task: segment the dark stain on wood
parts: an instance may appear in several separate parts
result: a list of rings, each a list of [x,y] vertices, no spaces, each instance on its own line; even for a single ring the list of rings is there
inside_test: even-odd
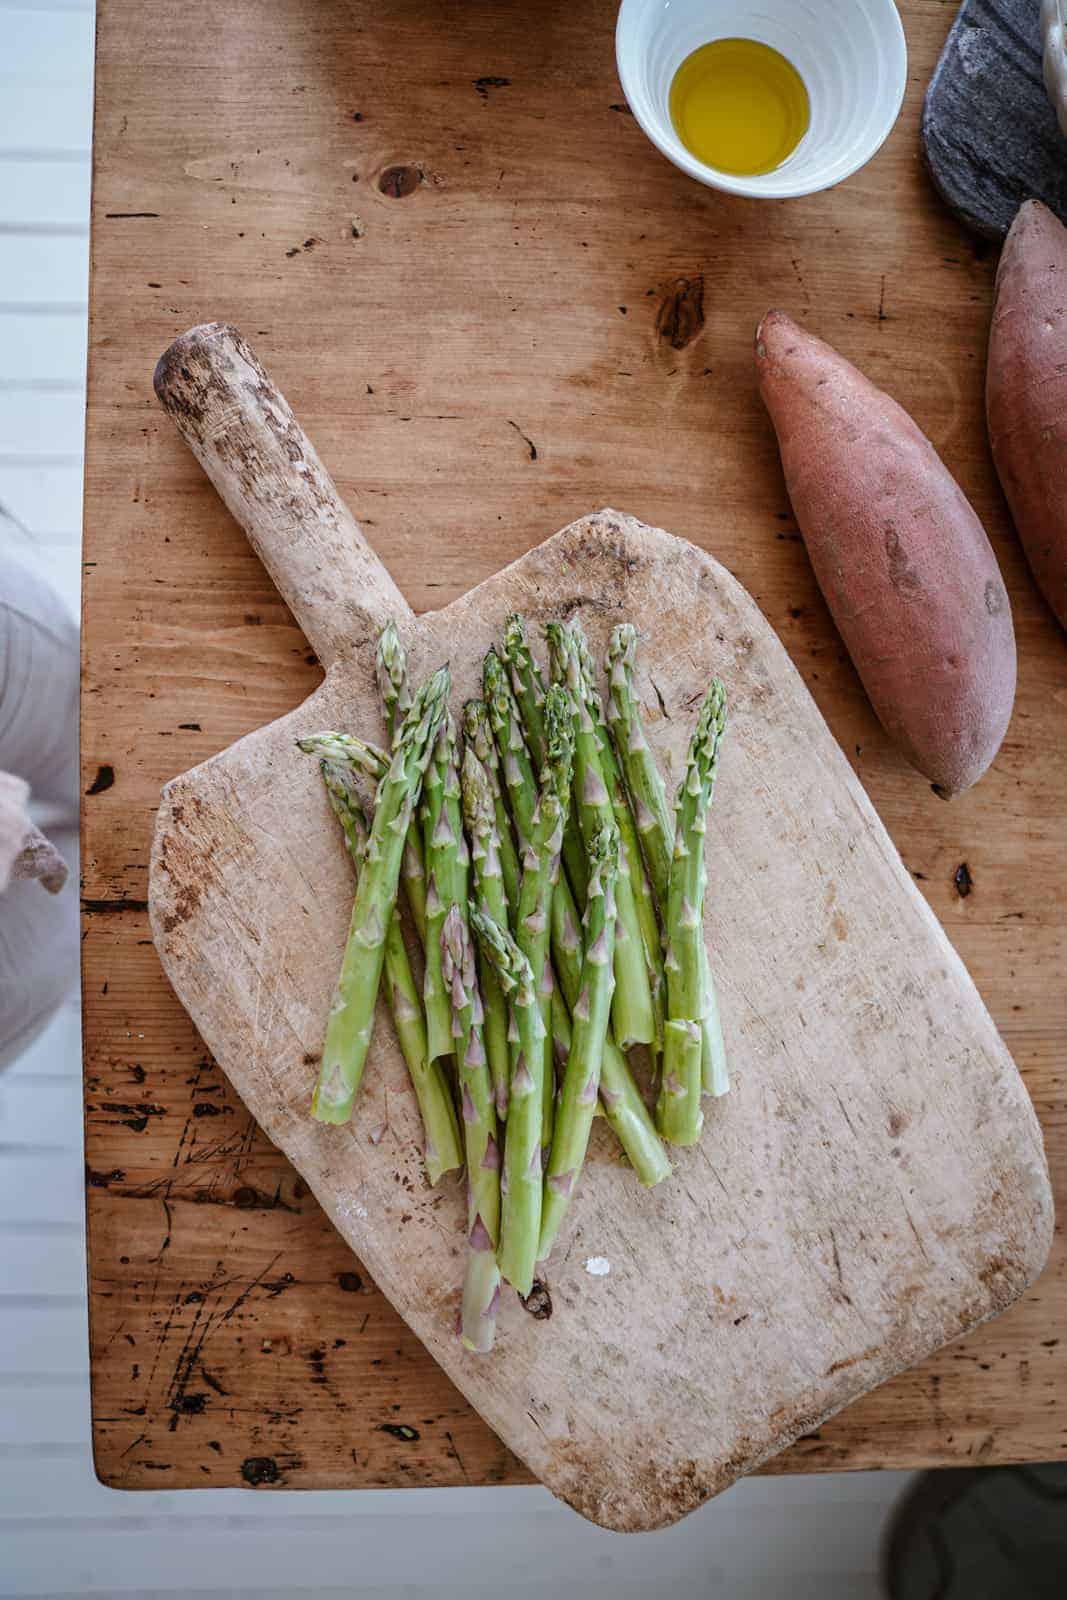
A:
[[[272,1484],[280,1481],[281,1475],[276,1461],[272,1457],[257,1456],[245,1458],[241,1466],[241,1475],[245,1482],[251,1486],[256,1487],[266,1484]]]
[[[661,301],[657,311],[655,329],[657,336],[674,350],[683,350],[697,337],[704,325],[704,279],[702,273],[689,277],[681,277],[676,280]]]
[[[148,900],[129,897],[122,897],[103,899],[83,898],[81,902],[81,909],[87,915],[99,915],[120,913],[129,911],[148,912]]]
[[[538,457],[538,451],[536,446],[530,437],[520,428],[518,424],[511,419],[507,419],[509,426],[519,435],[526,447],[531,461],[537,461]]]
[[[104,792],[112,787],[115,781],[114,767],[109,764],[103,764],[98,767],[97,772],[92,782],[85,792],[88,797]]]
[[[113,1183],[122,1183],[125,1179],[125,1172],[117,1168],[108,1173],[98,1172],[86,1165],[85,1180],[87,1187],[106,1189]]]
[[[105,1101],[96,1106],[87,1108],[94,1111],[114,1113],[113,1116],[95,1118],[104,1125],[121,1125],[139,1133],[147,1128],[149,1118],[165,1116],[167,1111],[164,1106],[148,1103],[129,1103]]]
[[[414,194],[421,184],[421,173],[412,165],[393,165],[384,169],[378,180],[379,192],[390,198],[404,198]]]
[[[171,1423],[172,1430],[177,1427],[178,1415],[202,1415],[208,1406],[208,1396],[202,1392],[182,1393],[172,1403],[172,1408],[175,1414]]]
[[[507,77],[495,75],[488,75],[472,80],[475,91],[482,99],[488,101],[489,89],[508,87],[512,81]]]

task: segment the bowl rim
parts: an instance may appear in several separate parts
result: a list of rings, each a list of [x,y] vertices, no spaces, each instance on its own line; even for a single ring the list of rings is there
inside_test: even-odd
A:
[[[894,38],[894,63],[898,73],[894,102],[885,122],[872,143],[840,171],[821,181],[799,183],[770,192],[760,186],[760,179],[772,177],[774,172],[749,177],[721,172],[700,161],[682,146],[677,150],[669,148],[657,125],[649,120],[634,102],[634,74],[624,62],[624,27],[628,30],[637,14],[662,4],[662,0],[621,0],[615,31],[616,68],[627,105],[647,138],[672,165],[706,187],[747,198],[770,200],[794,199],[821,192],[846,180],[871,161],[885,143],[898,121],[907,89],[908,53],[906,35],[896,0],[872,0],[887,16]]]

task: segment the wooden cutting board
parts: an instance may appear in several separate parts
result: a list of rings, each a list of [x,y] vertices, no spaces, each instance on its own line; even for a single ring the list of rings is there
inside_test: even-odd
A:
[[[154,938],[172,984],[258,1122],[289,1157],[397,1309],[488,1422],[552,1490],[594,1521],[624,1531],[673,1521],[862,1393],[1009,1305],[1042,1268],[1053,1216],[1040,1134],[1025,1088],[966,972],[911,878],[780,642],[750,598],[720,565],[691,545],[611,511],[579,520],[444,610],[416,618],[363,538],[283,399],[234,330],[214,325],[183,336],[159,363],[156,391],[263,559],[327,670],[325,682],[300,708],[168,785],[157,820],[149,896]],[[639,1188],[598,1126],[584,1183],[548,1267],[538,1317],[508,1297],[492,1357],[467,1356],[453,1335],[463,1266],[462,1195],[455,1182],[430,1191],[422,1175],[417,1117],[386,1017],[381,1014],[356,1118],[343,1130],[313,1124],[307,1108],[351,899],[351,876],[313,764],[294,750],[296,736],[332,725],[382,735],[373,675],[374,638],[388,616],[397,618],[416,676],[449,658],[459,699],[475,690],[481,656],[512,608],[534,621],[579,613],[599,653],[614,621],[630,616],[646,635],[642,689],[660,762],[676,776],[702,688],[712,671],[724,677],[733,714],[711,830],[709,928],[734,1076],[733,1093],[709,1108],[702,1145],[678,1154],[674,1179],[649,1194]]]

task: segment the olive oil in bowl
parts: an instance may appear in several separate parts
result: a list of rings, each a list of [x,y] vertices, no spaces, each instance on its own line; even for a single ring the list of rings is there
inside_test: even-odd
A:
[[[727,174],[747,177],[776,170],[796,149],[810,125],[810,104],[806,86],[798,71],[784,55],[766,44],[746,38],[721,38],[697,48],[680,64],[671,84],[669,100],[670,117],[678,137],[689,152],[707,166]]]

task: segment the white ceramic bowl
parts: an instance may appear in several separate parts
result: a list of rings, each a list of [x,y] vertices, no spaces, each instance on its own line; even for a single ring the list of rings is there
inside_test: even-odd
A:
[[[622,0],[616,31],[617,65],[627,103],[648,137],[675,166],[708,186],[739,195],[779,199],[813,193],[841,181],[867,162],[886,139],[898,116],[905,88],[907,63],[905,35],[893,0],[700,0]],[[709,167],[692,155],[677,137],[669,116],[669,92],[676,69],[697,47],[721,37],[747,37],[774,47],[790,60],[804,80],[810,98],[811,124],[796,150],[774,171],[758,176],[734,176]]]

